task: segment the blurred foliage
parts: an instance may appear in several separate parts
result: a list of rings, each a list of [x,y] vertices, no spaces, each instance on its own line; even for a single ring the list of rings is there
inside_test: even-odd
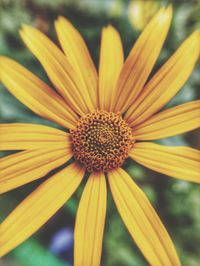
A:
[[[65,263],[61,261],[60,261],[54,256],[44,247],[41,246],[38,241],[30,239],[24,244],[23,244],[17,249],[13,251],[13,255],[15,258],[15,263],[13,260],[13,266],[37,266],[41,265],[56,266],[67,266],[69,265]]]
[[[125,0],[49,0],[0,0],[0,54],[14,58],[49,83],[43,70],[37,61],[25,48],[19,37],[18,31],[22,23],[26,23],[35,26],[47,34],[57,43],[55,32],[53,28],[53,21],[60,15],[67,17],[79,30],[83,35],[88,45],[97,67],[98,63],[101,28],[109,23],[115,26],[121,34],[126,56],[139,34],[138,27],[134,25],[130,10],[130,2]],[[198,185],[166,177],[144,168],[128,160],[125,166],[130,175],[134,177],[139,185],[144,191],[154,206],[174,241],[183,264],[187,266],[199,266],[200,260],[200,189]],[[57,266],[68,265],[61,259],[50,253],[48,248],[52,236],[61,228],[66,226],[73,230],[76,211],[83,188],[83,185],[62,209],[43,227],[34,236],[12,252],[0,262],[1,266]],[[102,265],[111,266],[142,266],[147,265],[143,257],[130,237],[116,210],[110,195],[108,199],[108,210],[103,249]],[[131,3],[149,2],[149,6],[153,5],[161,6],[172,3],[174,8],[174,17],[169,35],[153,73],[157,70],[162,63],[173,53],[180,44],[192,31],[200,26],[200,0],[148,1],[133,1]],[[57,126],[37,116],[13,97],[4,87],[0,84],[0,122],[28,122]],[[44,180],[42,179],[6,194],[1,197],[0,214],[0,220],[4,219],[9,212],[27,195]],[[173,106],[181,103],[199,98],[200,89],[199,67],[197,67],[184,87],[167,106]],[[170,145],[188,145],[200,148],[199,130],[187,134],[159,141],[159,143]]]

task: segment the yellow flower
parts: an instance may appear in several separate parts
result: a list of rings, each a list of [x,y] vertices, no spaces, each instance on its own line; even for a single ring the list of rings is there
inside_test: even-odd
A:
[[[25,240],[41,227],[71,196],[80,184],[86,171],[90,173],[79,204],[75,227],[75,241],[74,264],[78,266],[100,265],[103,234],[106,210],[107,180],[116,206],[129,232],[150,265],[178,266],[180,263],[172,242],[167,232],[147,198],[133,180],[121,167],[128,156],[145,166],[166,175],[199,183],[200,179],[200,151],[187,147],[166,147],[148,141],[180,134],[200,127],[200,100],[187,103],[159,112],[166,103],[179,91],[190,75],[199,56],[200,35],[198,30],[189,36],[179,48],[147,83],[147,80],[158,57],[168,31],[172,15],[172,7],[160,10],[150,22],[142,33],[124,63],[123,51],[119,33],[111,26],[104,28],[102,32],[99,71],[98,79],[95,68],[83,39],[74,27],[64,17],[59,17],[55,24],[59,40],[64,53],[43,34],[30,26],[24,26],[20,32],[22,39],[43,66],[56,91],[51,88],[19,64],[5,57],[0,57],[0,69],[1,81],[13,95],[37,114],[56,123],[70,131],[52,128],[42,125],[16,123],[12,124],[2,124],[0,128],[0,150],[17,150],[19,152],[0,159],[0,189],[3,193],[42,177],[52,170],[64,164],[73,158],[72,162],[45,181],[32,193],[2,222],[0,230],[0,255],[3,256]]]
[[[128,14],[129,20],[132,26],[138,30],[142,30],[159,9],[160,5],[159,1],[155,0],[140,0],[134,1],[136,0],[131,0],[131,1],[128,8]]]

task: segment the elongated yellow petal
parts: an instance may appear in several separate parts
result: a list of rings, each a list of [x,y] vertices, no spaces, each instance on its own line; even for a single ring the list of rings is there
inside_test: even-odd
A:
[[[116,94],[116,84],[122,67],[124,58],[123,57],[123,49],[120,36],[118,32],[111,26],[107,26],[109,27],[104,28],[102,32],[101,43],[100,57],[99,72],[99,102],[100,108],[106,110],[111,111],[113,107],[114,103],[114,98]]]
[[[43,117],[53,121],[59,124],[64,127],[71,128],[75,125],[78,118],[76,114],[70,109],[57,93],[56,93],[46,84],[41,80],[34,75],[29,71],[15,61],[5,57],[0,57],[0,71],[1,81],[15,97],[37,114]]]
[[[173,177],[193,182],[200,183],[200,151],[192,148],[186,147],[172,147],[164,146],[148,142],[143,142],[139,143],[136,143],[133,148],[129,155],[132,159],[145,166],[160,173]]]
[[[65,149],[55,150],[51,150],[38,150],[24,151],[13,154],[0,159],[0,194],[8,191],[23,185],[40,178],[46,175],[47,173],[63,164],[69,160],[73,155],[71,151]]]
[[[0,226],[0,257],[1,257],[23,242],[35,232],[54,215],[57,210],[70,198],[79,185],[84,175],[84,171],[75,164],[72,164],[50,178],[42,184],[23,201],[17,207],[3,222]]]
[[[82,97],[84,97],[91,111],[95,107],[97,107],[97,75],[95,67],[85,43],[79,32],[78,32],[68,20],[63,17],[59,17],[57,21],[55,22],[55,26],[57,33],[61,46],[64,51],[69,62],[73,66],[76,71],[77,75],[77,79],[82,80],[82,88],[81,86],[82,93]]]
[[[129,232],[150,265],[155,266],[179,266],[180,264],[179,260],[172,242],[167,232],[155,211],[145,195],[125,171],[119,168],[107,174],[111,190],[115,203],[120,214]]]
[[[38,149],[62,149],[71,147],[70,135],[67,133],[61,130],[42,125],[31,124],[15,123],[10,124],[0,124],[0,150],[20,150],[33,149],[31,150]]]
[[[169,102],[172,97],[180,90],[189,77],[199,57],[200,49],[200,31],[197,31],[187,38],[179,48],[160,69],[147,84],[141,94],[135,102],[132,101],[132,105],[125,115],[125,119],[129,122],[130,126],[135,126],[141,123],[150,117],[155,113],[159,111],[165,104]]]
[[[66,57],[56,45],[40,31],[29,26],[24,26],[20,32],[22,38],[25,43],[32,53],[33,53],[43,66],[50,80],[51,80],[55,87],[72,109],[81,115],[86,114],[84,113],[90,112],[83,96],[82,86],[82,82],[77,78],[77,74],[74,68]]]
[[[133,128],[133,134],[136,140],[150,140],[159,139],[172,136],[190,131],[200,127],[200,100],[187,103],[168,109],[153,116],[146,121],[139,125]]]
[[[134,46],[131,51],[122,69],[117,87],[117,92],[116,99],[117,103],[114,110],[122,112],[126,111],[128,107],[132,104],[140,93],[158,57],[163,44],[167,34],[170,25],[172,14],[172,10],[171,6],[166,9],[162,8],[154,17],[146,27],[142,33]]]
[[[100,265],[101,253],[102,247],[102,243],[104,227],[106,211],[106,184],[105,177],[103,173],[92,173],[88,180],[85,188],[79,205],[76,219],[75,230],[75,238],[74,265],[81,266],[96,266]]]

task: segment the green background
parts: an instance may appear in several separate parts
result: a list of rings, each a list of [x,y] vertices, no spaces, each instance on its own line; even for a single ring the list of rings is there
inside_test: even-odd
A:
[[[43,70],[37,61],[28,51],[23,44],[19,36],[18,31],[23,22],[37,27],[47,34],[57,43],[53,22],[59,15],[64,15],[75,25],[85,38],[97,67],[98,63],[101,28],[109,23],[115,26],[121,34],[126,56],[139,35],[139,31],[133,28],[128,18],[129,1],[115,1],[59,0],[0,0],[0,54],[8,56],[18,61],[43,79],[48,82]],[[200,186],[190,183],[167,177],[144,168],[127,160],[125,167],[130,174],[146,194],[158,213],[171,236],[175,244],[183,265],[188,266],[200,266]],[[73,230],[76,212],[83,186],[74,194],[72,199],[44,226],[32,237],[1,260],[0,265],[5,266],[55,266],[70,265],[69,261],[63,260],[49,251],[49,247],[52,237],[60,228],[67,227]],[[109,194],[108,199],[108,207],[103,246],[102,265],[109,266],[142,266],[147,265],[142,255],[130,237],[117,212],[112,200]],[[192,31],[200,26],[200,1],[194,0],[187,1],[178,0],[173,1],[174,13],[173,22],[162,52],[153,72],[173,53],[180,44]],[[0,121],[4,123],[19,122],[27,122],[54,125],[33,114],[30,110],[16,100],[4,87],[0,84]],[[42,179],[2,195],[0,202],[0,220],[3,220],[14,207],[45,179]],[[183,88],[167,106],[172,106],[200,98],[200,68],[198,64],[187,84]],[[170,145],[186,145],[200,149],[200,131],[196,130],[189,133],[179,136],[159,141],[159,143]],[[170,1],[157,1],[159,5],[166,5]],[[8,153],[1,153],[2,157]]]

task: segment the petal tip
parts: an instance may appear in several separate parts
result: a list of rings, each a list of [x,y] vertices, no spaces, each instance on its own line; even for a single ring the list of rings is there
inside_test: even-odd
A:
[[[32,28],[31,26],[23,23],[22,22],[20,31],[25,31]]]
[[[73,27],[73,24],[65,17],[61,15],[58,16],[56,21],[60,24],[66,27],[71,27],[69,26]]]
[[[189,38],[190,40],[190,45],[193,45],[194,49],[193,47],[194,50],[192,50],[196,53],[197,51],[198,55],[197,54],[198,58],[200,54],[200,29],[195,30],[192,34],[191,34]]]
[[[65,21],[65,18],[62,16],[60,14],[54,22],[54,23],[58,22],[56,23],[62,23],[60,22]]]
[[[119,33],[118,32],[114,26],[110,24],[108,24],[102,28],[102,32],[106,32],[110,33],[114,35],[115,33],[115,35]]]
[[[21,27],[20,31],[19,29],[19,34],[22,39],[23,41],[24,39],[24,37],[30,32],[31,33],[32,32],[34,28],[31,26],[26,24],[22,24]]]
[[[160,9],[160,13],[158,17],[158,20],[162,23],[166,23],[167,21],[171,21],[172,17],[173,11],[172,5],[170,5],[166,8],[164,8]]]
[[[192,34],[194,37],[194,39],[195,37],[198,43],[199,41],[199,47],[200,45],[200,29],[196,29]]]

